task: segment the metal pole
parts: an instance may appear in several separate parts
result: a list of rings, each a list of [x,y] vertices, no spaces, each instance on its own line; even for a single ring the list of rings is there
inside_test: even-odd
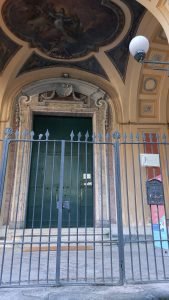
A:
[[[62,223],[62,211],[63,197],[63,193],[64,175],[64,163],[65,145],[65,140],[62,140],[61,143],[61,156],[60,173],[60,178],[59,189],[59,193],[58,210],[58,229],[57,244],[57,248],[56,265],[56,284],[59,285],[60,279],[60,268],[61,250],[61,241]]]
[[[3,195],[4,185],[5,179],[5,175],[7,163],[8,153],[8,149],[10,141],[10,140],[7,135],[7,137],[5,137],[3,145],[2,160],[1,166],[0,169],[0,208],[1,210]]]
[[[117,213],[117,218],[118,236],[119,244],[118,242],[119,258],[119,266],[120,284],[122,285],[124,284],[125,276],[124,254],[124,244],[123,229],[122,212],[122,208],[121,189],[121,183],[120,164],[120,142],[119,144],[120,135],[117,131],[113,134],[113,138],[115,139],[114,147],[114,151],[115,157],[114,156],[115,162],[115,181],[116,193]]]

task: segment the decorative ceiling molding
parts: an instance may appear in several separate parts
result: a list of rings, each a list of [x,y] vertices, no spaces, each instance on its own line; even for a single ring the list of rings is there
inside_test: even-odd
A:
[[[163,101],[164,103],[162,88],[162,84],[164,84],[164,78],[166,75],[166,71],[152,70],[155,68],[159,68],[159,65],[151,64],[143,64],[142,71],[140,75],[140,85],[138,93],[138,115],[140,122],[150,118],[154,121],[152,122],[156,122],[161,119],[160,112],[160,102]],[[161,26],[156,30],[156,34],[152,35],[152,40],[151,47],[149,51],[147,56],[147,60],[162,61],[168,61],[169,57],[169,51],[168,42],[166,42],[166,37],[164,32]],[[160,68],[165,68],[165,66],[160,66]],[[167,86],[164,87],[167,89]]]
[[[112,49],[105,52],[113,64],[116,68],[120,75],[123,80],[124,82],[125,80],[127,67],[129,56],[129,49],[128,51],[129,44],[131,40],[135,34],[144,15],[145,11],[145,7],[144,7],[140,4],[134,0],[123,0],[129,8],[131,12],[132,18],[131,26],[129,31],[128,33],[120,44],[116,47]]]
[[[153,94],[151,93],[156,94],[158,91],[158,84],[160,80],[159,77],[155,76],[157,77],[154,77],[146,75],[147,76],[143,76],[142,88],[141,92],[144,93],[149,93]]]
[[[102,77],[107,80],[109,80],[109,79],[106,73],[102,67],[99,63],[95,56],[91,56],[90,58],[84,60],[72,62],[70,61],[66,62],[62,61],[58,61],[49,59],[47,59],[35,53],[33,53],[28,59],[22,67],[17,76],[18,76],[24,73],[37,70],[44,68],[55,67],[64,67],[80,69],[80,70],[89,72],[97,75]]]
[[[156,118],[157,116],[157,105],[156,100],[150,100],[152,99],[148,100],[150,99],[147,100],[143,100],[139,101],[139,117],[142,118]]]
[[[168,41],[165,33],[162,27],[160,25],[160,27],[158,31],[158,33],[157,31],[152,39],[152,42],[157,43],[168,45]]]
[[[5,68],[12,58],[21,47],[22,46],[20,46],[14,42],[3,32],[2,28],[0,28],[0,73],[2,73]]]

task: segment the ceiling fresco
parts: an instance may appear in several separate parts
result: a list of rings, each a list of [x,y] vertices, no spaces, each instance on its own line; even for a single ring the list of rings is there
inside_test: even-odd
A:
[[[15,43],[7,36],[6,35],[0,27],[0,73],[3,72],[3,71],[8,63],[20,48],[20,46]]]
[[[6,0],[2,10],[2,13],[4,21],[8,27],[16,36],[25,41],[29,42],[30,47],[37,48],[50,57],[58,59],[68,59],[81,57],[92,51],[98,51],[99,47],[113,42],[120,34],[124,28],[125,24],[125,16],[121,8],[117,5],[108,0],[63,0],[19,0],[15,1],[11,0]]]
[[[80,69],[99,76],[109,81],[109,79],[100,59],[95,55],[95,51],[99,51],[104,54],[109,58],[111,68],[111,63],[115,66],[123,81],[125,80],[129,55],[128,47],[130,41],[136,33],[146,10],[143,6],[134,0],[121,0],[124,4],[123,10],[116,4],[108,0],[65,0],[64,2],[61,0],[6,0],[3,5],[1,11],[4,23],[13,34],[9,36],[0,29],[0,72],[2,72],[20,48],[25,46],[22,41],[29,43],[30,51],[33,50],[24,64],[20,68],[18,76],[24,73],[44,68],[64,67]],[[128,6],[131,16],[131,24],[126,34],[123,38],[119,38],[119,35],[123,36],[123,31],[125,27],[125,11]],[[13,35],[20,38],[20,45],[16,44],[12,39]],[[100,47],[106,45],[106,50]],[[112,41],[116,45],[113,47]],[[91,54],[86,58],[86,54]],[[118,38],[119,42],[115,43]]]

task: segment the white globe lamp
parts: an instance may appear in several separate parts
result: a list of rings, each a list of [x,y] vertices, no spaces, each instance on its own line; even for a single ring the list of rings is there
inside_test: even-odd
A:
[[[149,42],[147,38],[143,36],[135,36],[131,41],[129,45],[129,50],[132,56],[139,62],[143,62],[146,54],[148,52],[149,48]]]

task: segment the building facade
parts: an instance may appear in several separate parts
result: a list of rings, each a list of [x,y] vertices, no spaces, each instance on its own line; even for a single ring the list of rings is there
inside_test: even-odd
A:
[[[144,35],[150,40],[150,48],[146,58],[150,60],[169,61],[169,0],[111,0],[107,1],[91,0],[71,0],[59,1],[1,0],[0,5],[0,122],[1,187],[0,194],[1,200],[0,223],[2,230],[6,225],[11,230],[21,229],[58,227],[54,214],[52,218],[52,202],[45,204],[52,197],[50,193],[54,193],[54,203],[59,202],[61,178],[56,175],[60,165],[54,166],[53,157],[57,156],[60,163],[63,147],[55,153],[55,144],[42,147],[39,153],[38,143],[42,140],[61,140],[80,141],[85,142],[87,138],[91,143],[87,149],[81,144],[82,152],[76,146],[73,154],[71,146],[65,148],[64,175],[72,171],[71,185],[67,174],[63,185],[66,202],[73,193],[72,208],[72,215],[73,220],[68,225],[68,215],[63,216],[63,227],[92,227],[103,228],[110,227],[116,235],[119,229],[117,225],[119,213],[122,207],[123,230],[128,230],[129,224],[141,232],[153,222],[150,208],[147,204],[146,182],[153,180],[163,183],[163,192],[165,196],[165,218],[169,220],[168,157],[168,147],[158,140],[159,136],[168,139],[169,107],[169,80],[168,71],[155,69],[149,64],[139,64],[129,53],[128,47],[131,39],[137,35]],[[140,163],[141,154],[160,155],[160,163],[150,164],[150,169]],[[113,132],[118,132],[123,140],[123,143],[117,157],[115,152],[110,147]],[[121,207],[118,207],[117,177],[118,173],[116,167],[121,170]],[[118,158],[121,165],[114,167]],[[46,210],[46,218],[41,211]],[[38,196],[35,202],[35,189]],[[79,163],[82,165],[78,174]],[[10,146],[6,143],[10,139]],[[117,135],[113,138],[117,141]]]

